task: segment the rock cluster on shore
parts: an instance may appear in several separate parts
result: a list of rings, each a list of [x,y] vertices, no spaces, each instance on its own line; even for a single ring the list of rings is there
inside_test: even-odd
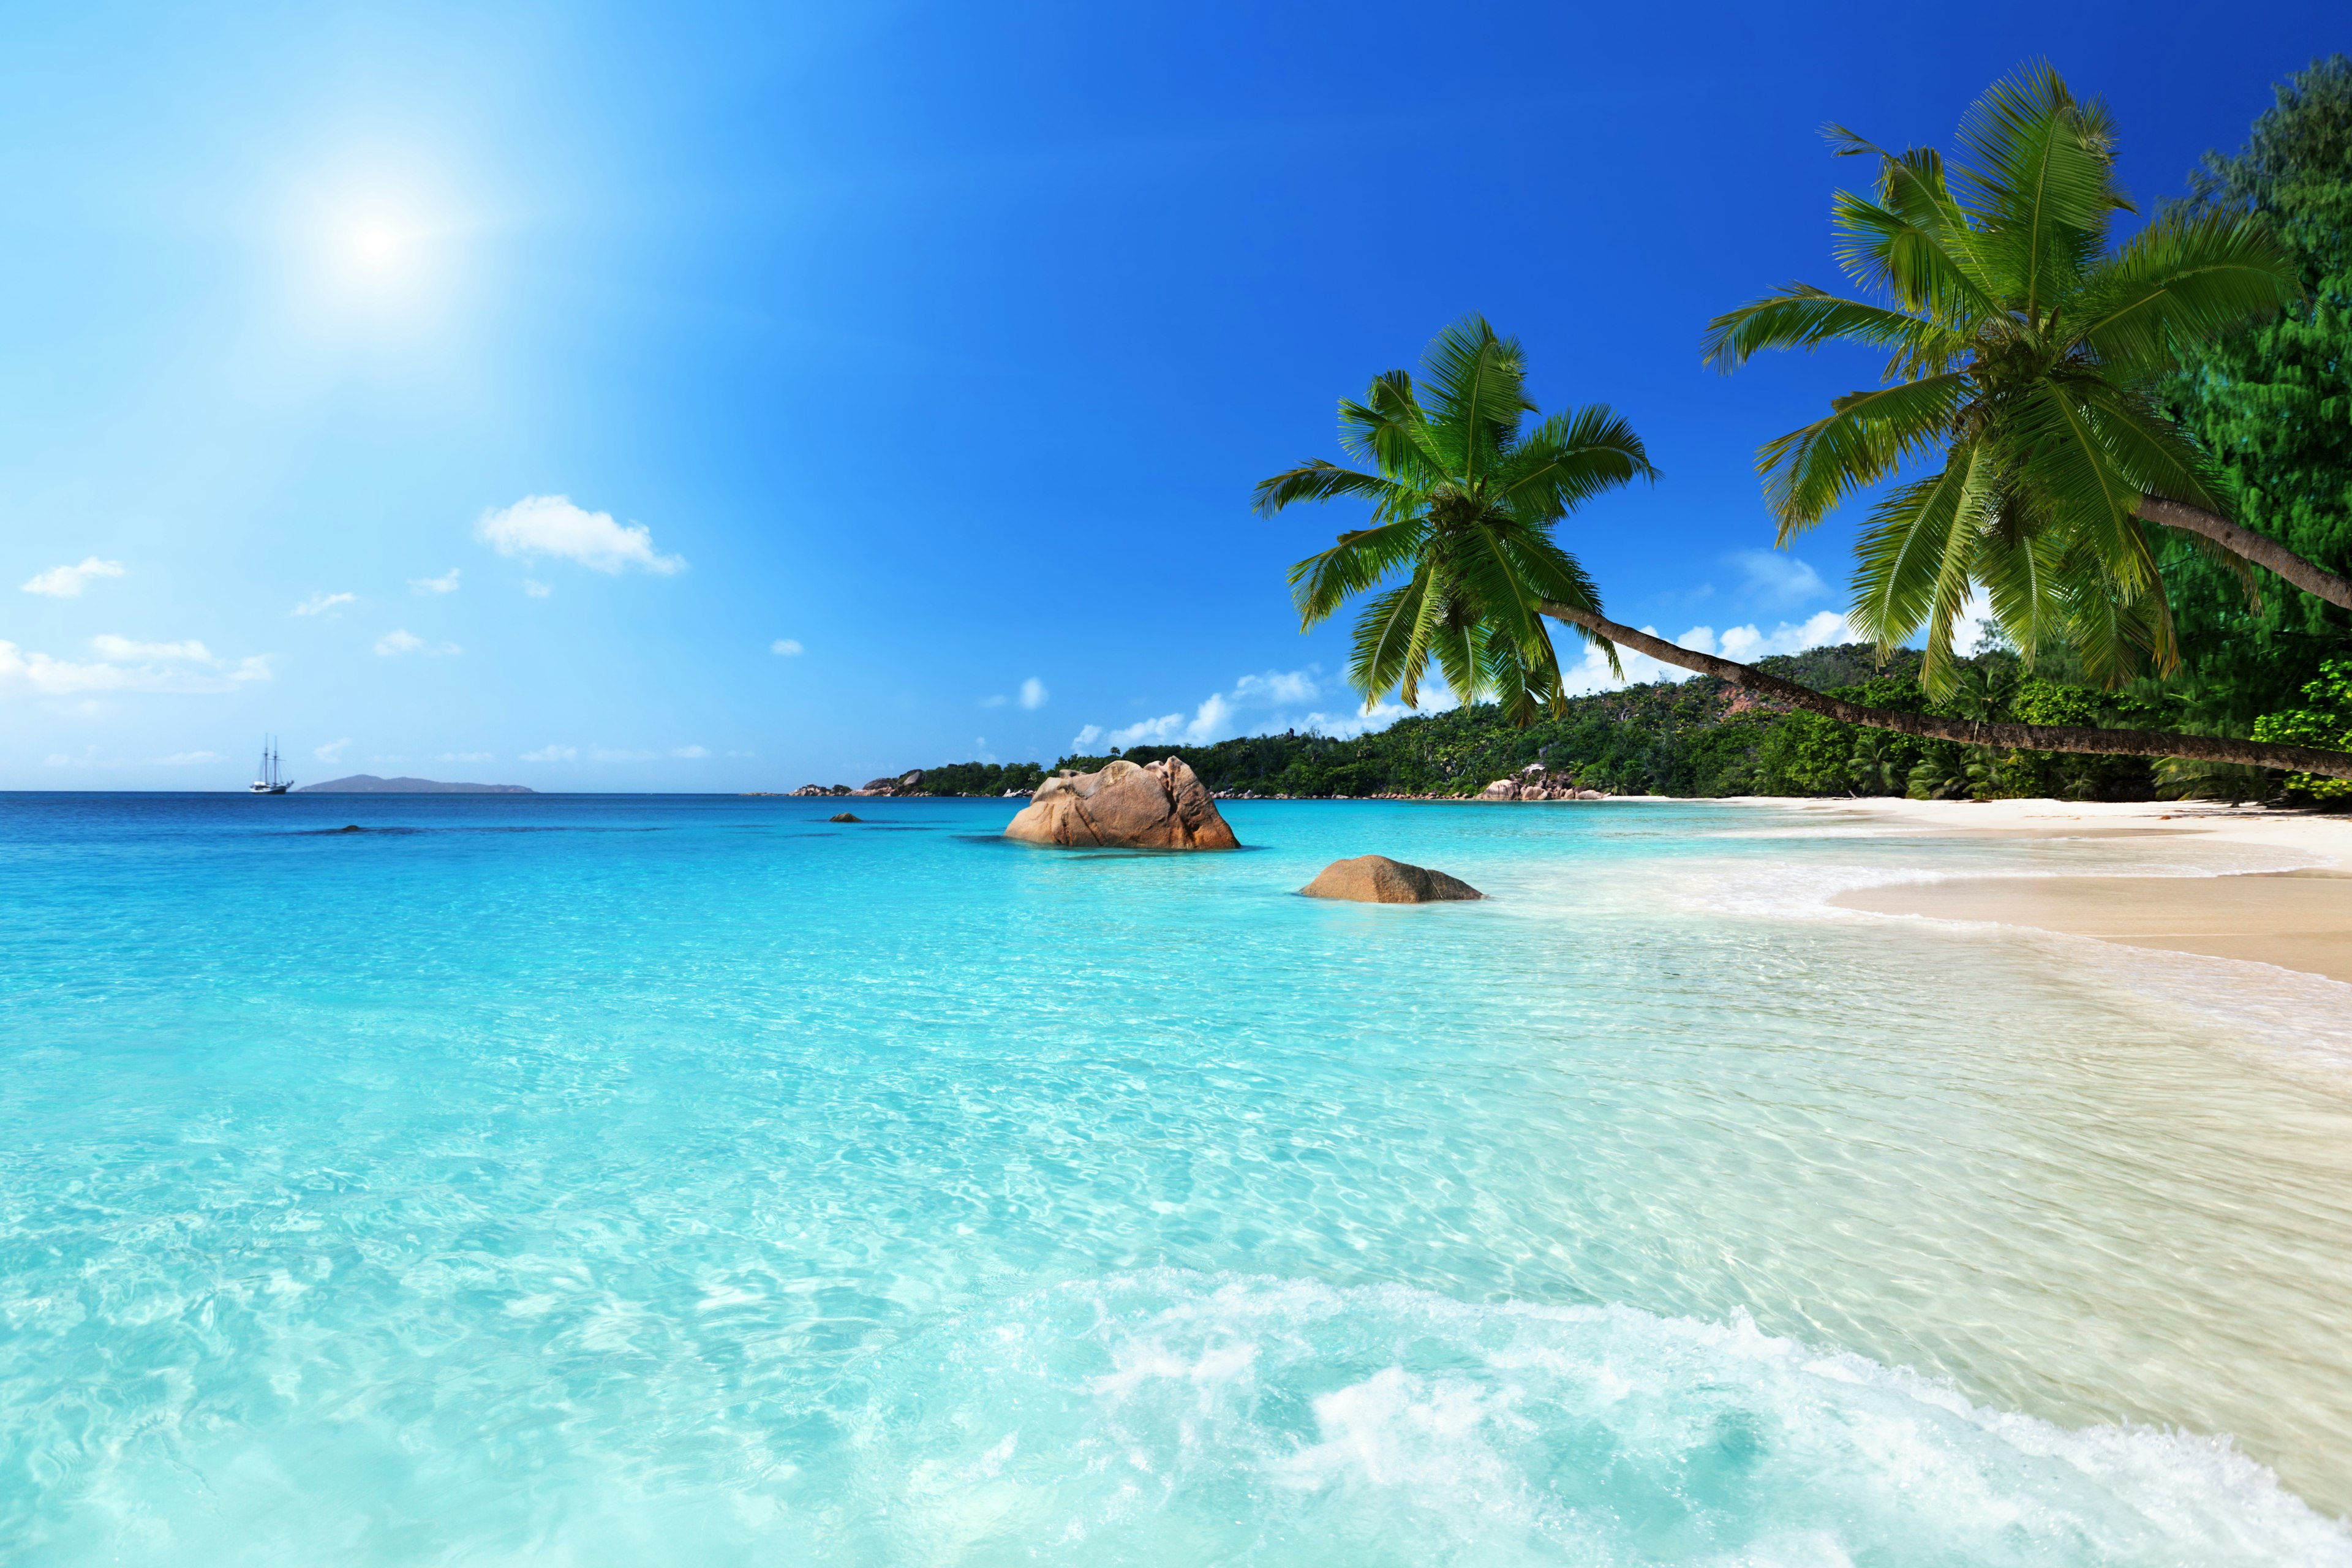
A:
[[[1144,766],[1117,759],[1095,773],[1066,773],[1045,781],[1006,828],[1005,837],[1025,842],[1068,847],[1183,849],[1228,849],[1239,847],[1237,840],[1188,763],[1173,757]]]
[[[921,793],[924,770],[916,769],[900,775],[872,780],[857,789],[839,784],[829,786],[809,784],[789,792],[793,797],[845,796],[889,796]]]
[[[1596,800],[1608,798],[1602,792],[1575,787],[1572,783],[1556,783],[1550,780],[1545,765],[1535,763],[1515,775],[1492,782],[1475,798],[1483,801]]]

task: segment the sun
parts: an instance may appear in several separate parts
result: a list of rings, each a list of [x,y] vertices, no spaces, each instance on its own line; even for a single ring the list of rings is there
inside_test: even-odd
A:
[[[413,227],[386,216],[370,216],[351,220],[341,248],[344,262],[356,281],[379,285],[394,284],[404,279],[414,268],[416,247]]]

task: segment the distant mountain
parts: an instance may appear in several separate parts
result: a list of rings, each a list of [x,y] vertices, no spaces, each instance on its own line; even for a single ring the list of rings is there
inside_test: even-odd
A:
[[[447,783],[411,777],[384,778],[368,774],[360,774],[299,787],[295,793],[444,794],[532,794],[536,791],[522,785],[467,783]]]

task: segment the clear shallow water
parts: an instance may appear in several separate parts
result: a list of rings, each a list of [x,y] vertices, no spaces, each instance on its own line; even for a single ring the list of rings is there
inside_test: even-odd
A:
[[[2121,838],[2030,846],[1856,835],[1782,809],[1683,805],[1521,808],[1241,803],[1229,815],[1251,852],[1195,858],[1058,854],[994,842],[1011,803],[858,803],[871,826],[830,827],[831,803],[725,799],[8,797],[0,815],[0,1537],[10,1563],[2352,1563],[2352,1133],[2340,986],[2054,939],[1790,911],[1863,879],[1996,869],[2169,870],[2189,849]],[[1475,906],[1367,910],[1289,896],[1328,858],[1373,849],[1444,867],[1496,895]]]

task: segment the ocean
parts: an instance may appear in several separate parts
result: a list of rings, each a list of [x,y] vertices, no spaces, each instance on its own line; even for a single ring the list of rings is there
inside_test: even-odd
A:
[[[1238,854],[1057,852],[1002,840],[1014,801],[850,802],[720,797],[16,795],[0,796],[0,1552],[7,1564],[2352,1564],[2352,1030],[2341,987],[2242,964],[1828,910],[1838,888],[1947,873],[2276,869],[2276,852],[2093,836],[2027,844],[1922,835],[1816,809],[1681,802],[1506,806],[1233,802]],[[1367,908],[1294,896],[1328,859],[1371,851],[1441,868],[1487,891],[1479,904]]]

